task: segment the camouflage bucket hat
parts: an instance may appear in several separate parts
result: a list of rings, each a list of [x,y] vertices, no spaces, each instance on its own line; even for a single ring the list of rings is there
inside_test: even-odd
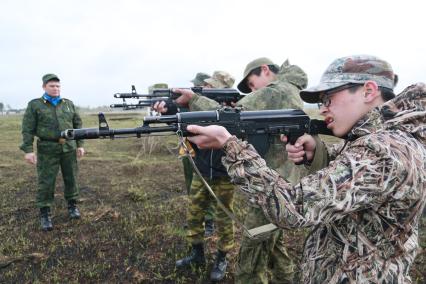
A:
[[[53,80],[55,80],[60,81],[59,77],[57,75],[50,73],[49,74],[45,74],[42,78],[43,85],[44,84],[45,84],[50,81]]]
[[[190,81],[191,82],[195,85],[193,86],[203,86],[204,84],[204,80],[212,77],[206,73],[200,72],[196,74],[195,78]]]
[[[148,93],[151,94],[152,94],[153,90],[156,89],[166,89],[168,88],[168,84],[164,83],[158,83],[154,84],[148,87]]]
[[[237,87],[242,93],[249,93],[252,91],[251,90],[247,85],[246,81],[247,77],[250,73],[250,72],[259,67],[263,65],[275,65],[279,70],[279,66],[272,62],[269,58],[263,57],[262,58],[258,58],[248,63],[245,69],[243,74],[243,78]]]
[[[319,93],[340,87],[349,83],[362,84],[369,80],[374,81],[381,87],[392,89],[395,87],[397,81],[397,77],[394,73],[390,64],[387,62],[374,56],[366,55],[355,55],[337,59],[331,63],[321,77],[320,83],[316,86],[302,90],[300,93],[302,100],[308,103],[315,103],[319,102]]]
[[[215,71],[212,76],[213,77],[204,80],[204,82],[209,84],[214,88],[230,88],[234,85],[235,80],[230,74],[224,71]]]

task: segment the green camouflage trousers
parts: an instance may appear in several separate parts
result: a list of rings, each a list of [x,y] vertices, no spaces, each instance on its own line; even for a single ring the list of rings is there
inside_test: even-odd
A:
[[[191,185],[193,177],[193,168],[191,163],[188,157],[186,156],[182,156],[181,158],[183,166],[185,182],[186,187],[188,195],[190,194]]]
[[[268,270],[272,275],[272,279],[271,283],[293,283],[295,266],[293,262],[289,257],[283,243],[283,230],[277,230],[269,235],[269,238],[256,240],[251,239],[244,233],[237,260],[235,278],[235,283],[247,284],[248,283],[268,283]],[[271,223],[265,218],[262,209],[250,206],[244,221],[246,227],[250,229]]]
[[[185,183],[188,195],[190,195],[193,176],[193,168],[191,163],[188,157],[187,156],[183,156],[181,157],[183,166],[185,181]],[[212,220],[214,219],[214,215],[215,207],[213,203],[213,201],[205,211],[205,215],[204,219],[207,220]]]
[[[194,175],[191,186],[191,190],[190,199],[191,203],[188,210],[187,217],[188,226],[187,235],[187,240],[192,244],[204,243],[204,233],[205,233],[203,224],[206,210],[212,204],[216,204],[215,200],[204,186],[200,178],[196,175]],[[218,236],[218,242],[217,246],[219,250],[226,252],[230,250],[234,247],[234,225],[232,220],[226,215],[224,211],[217,207],[215,218],[215,222]],[[233,212],[233,205],[234,185],[230,183],[229,177],[224,177],[211,180],[206,179],[210,186],[218,198],[229,211]]]
[[[65,200],[78,199],[79,190],[77,184],[77,162],[76,151],[66,152],[67,153],[60,152],[46,153],[38,151],[37,156],[38,191],[37,194],[36,203],[37,207],[49,207],[53,204],[56,179],[60,167],[61,170],[65,186],[64,191]]]

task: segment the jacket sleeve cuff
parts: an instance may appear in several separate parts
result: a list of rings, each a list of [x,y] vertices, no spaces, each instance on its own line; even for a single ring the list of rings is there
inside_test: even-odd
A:
[[[220,108],[220,104],[213,100],[195,93],[195,95],[190,99],[189,104],[190,111],[216,110]]]
[[[200,96],[196,93],[194,93],[194,94],[190,100],[189,99],[188,105],[190,110],[192,111],[192,109],[197,109],[197,102]]]
[[[225,151],[229,150],[234,147],[239,147],[237,146],[238,144],[238,138],[234,135],[229,138],[228,139],[223,146],[223,150]]]
[[[318,136],[313,136],[316,142],[316,147],[314,157],[313,159],[306,167],[309,171],[311,173],[315,172],[327,166],[329,161],[327,149],[325,145]]]

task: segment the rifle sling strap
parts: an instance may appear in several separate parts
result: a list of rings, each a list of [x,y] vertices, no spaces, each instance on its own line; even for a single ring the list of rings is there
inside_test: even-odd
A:
[[[227,209],[224,205],[218,198],[207,182],[203,177],[196,165],[193,159],[182,135],[181,136],[179,130],[177,133],[179,140],[180,147],[185,148],[185,154],[189,159],[192,165],[195,172],[199,176],[203,183],[206,188],[216,201],[218,206],[222,209],[231,220],[235,222],[236,225],[243,229],[243,230],[247,235],[250,239],[261,239],[266,237],[270,235],[270,234],[279,228],[272,223],[249,229],[240,221],[236,217],[232,212]]]

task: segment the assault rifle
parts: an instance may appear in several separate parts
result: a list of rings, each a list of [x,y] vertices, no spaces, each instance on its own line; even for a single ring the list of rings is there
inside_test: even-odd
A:
[[[132,85],[132,89],[131,93],[118,93],[114,94],[114,97],[123,99],[123,104],[111,104],[111,108],[122,107],[126,109],[130,109],[141,108],[151,106],[158,101],[165,101],[168,108],[175,106],[174,100],[178,98],[181,94],[175,92],[171,89],[163,88],[153,89],[152,94],[138,94],[134,85]],[[213,88],[193,87],[188,89],[190,89],[194,92],[206,97],[214,100],[219,103],[228,105],[232,102],[236,102],[244,96],[235,89],[225,88]],[[125,100],[131,98],[139,99],[144,98],[136,104],[127,104]]]
[[[287,136],[291,144],[294,144],[299,137],[306,133],[313,135],[320,134],[329,135],[333,135],[331,131],[327,128],[325,122],[321,120],[310,119],[308,115],[301,110],[288,109],[284,110],[242,111],[237,108],[224,108],[214,111],[203,111],[178,113],[174,115],[150,116],[146,116],[143,121],[143,125],[135,128],[110,129],[106,120],[103,114],[99,112],[99,128],[67,129],[60,134],[62,138],[74,140],[85,139],[110,138],[121,137],[120,135],[141,137],[143,135],[148,135],[154,133],[175,133],[182,136],[191,136],[192,134],[187,131],[187,125],[194,124],[203,126],[214,125],[220,125],[226,128],[231,134],[248,141],[253,145],[262,157],[267,153],[272,137],[279,134],[283,134]]]
[[[121,104],[111,104],[110,107],[113,108],[122,108],[125,110],[131,110],[136,109],[153,106],[156,102],[161,101],[165,101],[166,105],[164,106],[170,109],[174,109],[176,108],[176,104],[172,100],[167,97],[157,97],[154,99],[147,99],[139,100],[137,104],[129,104],[125,102]]]

